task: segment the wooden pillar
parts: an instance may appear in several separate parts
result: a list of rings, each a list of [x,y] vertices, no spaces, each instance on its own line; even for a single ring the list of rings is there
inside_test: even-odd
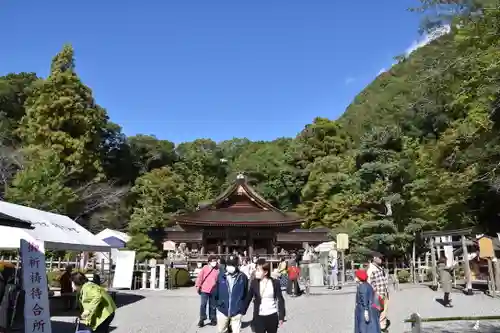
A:
[[[489,285],[488,283],[489,291],[491,296],[495,296],[496,294],[495,278],[494,275],[492,258],[487,258],[488,267],[489,279]]]
[[[412,249],[412,259],[411,270],[411,274],[412,282],[415,283],[417,282],[416,275],[416,236],[415,232],[413,235],[414,237]]]
[[[461,238],[463,252],[464,262],[464,267],[466,283],[465,292],[468,295],[472,295],[472,286],[471,273],[469,260],[469,256],[466,242],[466,238],[465,235],[462,235]]]
[[[496,257],[491,261],[493,261],[494,271],[494,276],[496,288],[497,291],[500,290],[500,261]]]
[[[431,251],[432,272],[433,279],[432,286],[437,289],[438,285],[437,278],[437,266],[435,249],[435,245],[434,243],[435,241],[433,237],[430,237],[429,244]]]

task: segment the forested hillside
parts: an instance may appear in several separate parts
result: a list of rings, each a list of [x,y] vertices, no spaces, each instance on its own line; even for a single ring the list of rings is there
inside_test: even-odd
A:
[[[206,138],[176,145],[149,135],[125,136],[93,97],[92,92],[77,76],[72,46],[66,45],[52,61],[50,76],[42,78],[33,73],[13,73],[0,77],[0,199],[68,215],[94,232],[107,227],[129,231],[134,236],[129,246],[139,251],[143,257],[151,257],[159,252],[152,232],[170,224],[173,215],[196,208],[199,203],[214,198],[240,172],[245,172],[249,180],[264,197],[281,209],[298,212],[308,219],[305,228],[323,226],[350,233],[356,254],[370,248],[391,255],[406,254],[414,234],[420,230],[477,226],[487,231],[498,231],[500,174],[500,10],[497,1],[475,14],[455,18],[451,33],[414,52],[379,77],[357,96],[339,120],[317,118],[294,138],[280,138],[270,142],[252,142],[242,137],[218,143]]]

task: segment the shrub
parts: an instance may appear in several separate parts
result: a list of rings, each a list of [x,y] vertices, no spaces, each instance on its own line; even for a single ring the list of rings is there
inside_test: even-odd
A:
[[[410,277],[411,275],[409,270],[404,269],[402,270],[398,270],[397,272],[397,276],[399,283],[406,283],[410,281]]]

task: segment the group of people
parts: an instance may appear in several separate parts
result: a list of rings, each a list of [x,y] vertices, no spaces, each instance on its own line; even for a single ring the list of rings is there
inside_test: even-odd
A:
[[[278,327],[283,324],[285,316],[285,304],[279,279],[273,277],[271,264],[262,259],[254,258],[252,264],[240,265],[238,256],[233,255],[222,261],[215,256],[209,256],[207,265],[202,268],[197,278],[195,285],[201,298],[199,327],[203,327],[207,318],[207,304],[209,309],[208,314],[209,324],[217,327],[217,333],[241,333],[242,318],[247,312],[253,300],[253,311],[252,330],[256,333],[277,333]]]
[[[378,254],[374,254],[373,260],[369,264],[367,269],[360,269],[355,272],[355,279],[357,283],[355,314],[355,333],[372,333],[387,332],[391,322],[387,319],[387,313],[389,298],[389,283],[387,274],[382,265],[382,255]]]

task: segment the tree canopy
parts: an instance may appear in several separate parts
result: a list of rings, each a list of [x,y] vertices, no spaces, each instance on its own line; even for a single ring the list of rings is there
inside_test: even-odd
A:
[[[415,234],[423,230],[449,229],[473,226],[485,232],[498,232],[500,176],[500,56],[500,9],[497,1],[424,1],[421,10],[429,12],[425,26],[431,30],[433,24],[450,24],[451,31],[399,60],[391,69],[381,74],[357,96],[338,120],[316,118],[295,137],[253,142],[245,138],[236,138],[217,143],[207,137],[178,144],[149,135],[139,134],[127,138],[118,125],[111,122],[105,109],[94,100],[92,92],[78,77],[72,46],[66,44],[53,59],[49,76],[41,79],[34,73],[10,73],[0,78],[0,195],[2,199],[71,216],[93,232],[108,227],[126,230],[133,236],[129,246],[137,250],[142,258],[155,257],[161,253],[157,237],[158,231],[171,224],[175,214],[196,209],[199,204],[215,197],[242,171],[263,197],[281,210],[297,212],[305,218],[304,228],[328,227],[333,233],[346,232],[351,236],[355,256],[373,249],[391,256],[405,256]],[[451,17],[439,14],[436,8],[451,5],[456,11]]]

